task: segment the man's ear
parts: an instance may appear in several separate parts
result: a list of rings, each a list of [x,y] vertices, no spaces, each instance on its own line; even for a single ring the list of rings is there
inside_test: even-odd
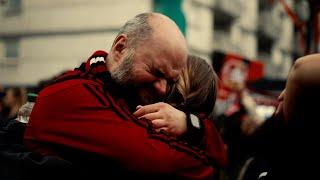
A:
[[[111,51],[111,52],[113,55],[114,60],[117,61],[123,56],[128,49],[128,40],[127,35],[123,34],[119,34],[121,35],[117,36],[112,46]]]

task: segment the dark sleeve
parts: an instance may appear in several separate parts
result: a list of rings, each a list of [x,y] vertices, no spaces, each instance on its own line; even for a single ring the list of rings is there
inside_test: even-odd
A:
[[[183,134],[180,138],[185,141],[192,145],[192,146],[196,146],[200,147],[203,143],[204,133],[204,124],[199,118],[200,125],[200,129],[193,126],[191,123],[190,113],[186,113],[187,120],[186,118],[187,124],[187,132]]]
[[[221,137],[212,121],[213,120],[201,118],[199,118],[200,122],[200,129],[196,128],[191,125],[190,115],[189,118],[187,113],[187,125],[188,129],[186,133],[180,137],[178,138],[180,138],[190,144],[190,145],[200,149],[203,151],[210,157],[217,167],[225,167],[227,162],[227,157],[226,152],[225,145],[222,140]]]
[[[51,156],[42,156],[39,154],[31,152],[26,149],[22,143],[25,124],[19,122],[13,119],[11,119],[2,124],[0,128],[0,179],[9,179],[13,180],[24,179],[38,179],[42,178],[49,179],[63,178],[68,177],[68,173],[70,173],[71,163],[60,158]]]
[[[287,130],[287,126],[284,120],[284,119],[274,116],[273,115],[270,119],[266,120],[266,122],[259,127],[249,138],[249,142],[252,148],[250,153],[265,157],[269,157],[270,155],[270,159],[271,157],[278,153],[279,149],[286,141]]]

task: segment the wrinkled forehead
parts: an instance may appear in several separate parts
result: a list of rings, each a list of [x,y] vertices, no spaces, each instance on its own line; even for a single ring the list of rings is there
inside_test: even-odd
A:
[[[166,65],[171,67],[172,70],[176,71],[180,71],[184,68],[186,67],[187,61],[187,54],[188,54],[186,42],[184,38],[181,33],[177,27],[171,28],[164,28],[167,27],[163,25],[156,29],[155,30],[152,36],[152,41],[151,39],[150,44],[154,45],[156,48],[155,52],[156,51],[158,55],[159,56],[163,56],[165,61]]]
[[[166,75],[168,79],[172,79],[176,80],[184,68],[186,68],[187,60],[187,55],[180,54],[179,56],[171,56],[173,57],[167,56],[162,56],[164,57],[159,60],[161,61],[157,61],[158,66],[161,72],[162,71]]]

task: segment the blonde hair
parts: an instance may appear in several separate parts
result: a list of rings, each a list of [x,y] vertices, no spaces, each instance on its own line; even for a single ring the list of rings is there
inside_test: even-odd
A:
[[[210,64],[209,64],[203,59],[197,56],[189,55],[187,62],[187,66],[180,75],[178,82],[174,85],[170,94],[168,98],[168,102],[179,109],[193,113],[204,113],[210,117],[213,115],[213,111],[216,99],[217,90],[218,78],[215,72]]]

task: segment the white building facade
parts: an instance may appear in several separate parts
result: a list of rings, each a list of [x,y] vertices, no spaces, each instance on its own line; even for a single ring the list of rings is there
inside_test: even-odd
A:
[[[40,80],[49,78],[65,70],[74,68],[87,59],[94,50],[102,49],[108,51],[120,27],[125,21],[139,13],[152,11],[153,0],[130,0],[126,1],[112,0],[32,0],[2,0],[0,7],[0,85],[35,85]],[[183,8],[187,24],[186,36],[191,53],[199,55],[209,60],[211,53],[215,50],[238,54],[250,59],[256,59],[263,60],[266,65],[266,78],[280,78],[285,79],[292,62],[293,25],[278,3],[269,8],[264,8],[266,2],[257,0],[184,0]],[[293,0],[285,0],[289,5],[293,7]],[[274,27],[269,29],[263,27]]]

